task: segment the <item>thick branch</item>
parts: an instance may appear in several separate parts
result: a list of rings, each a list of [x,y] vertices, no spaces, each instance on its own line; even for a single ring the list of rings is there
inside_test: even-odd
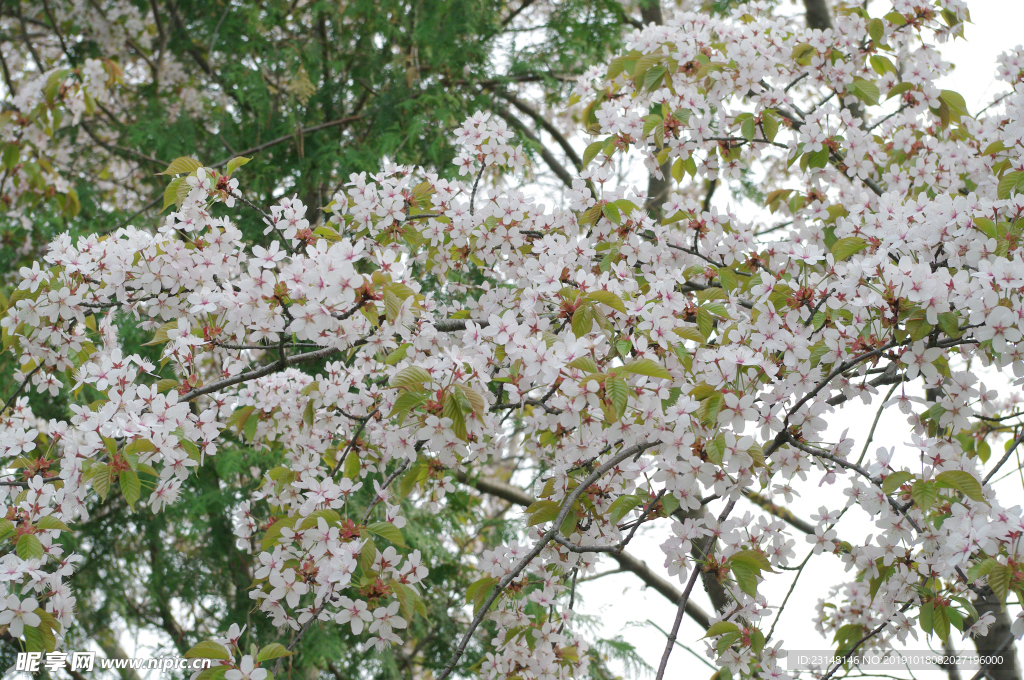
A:
[[[554,173],[568,188],[572,188],[572,176],[537,136],[537,135],[508,111],[500,106],[494,106],[495,113],[503,119],[512,127],[517,130],[525,137],[536,145],[542,158]]]
[[[623,570],[634,574],[647,585],[674,603],[679,601],[681,593],[673,584],[651,570],[646,563],[623,550],[622,552],[610,554]],[[456,471],[455,476],[461,483],[471,486],[484,493],[526,508],[537,500],[520,489],[498,480],[480,477],[472,479],[463,471]],[[686,613],[704,629],[710,628],[710,616],[695,604],[689,601],[686,607]]]

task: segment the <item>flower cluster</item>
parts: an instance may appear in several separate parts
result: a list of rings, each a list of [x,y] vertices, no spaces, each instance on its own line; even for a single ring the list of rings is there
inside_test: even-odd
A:
[[[529,530],[505,544],[487,544],[464,567],[478,570],[449,674],[485,617],[496,625],[481,668],[489,678],[559,678],[584,674],[595,659],[571,612],[576,582],[607,552],[619,559],[641,525],[661,527],[665,571],[689,594],[701,577],[716,609],[710,616],[673,599],[708,628],[717,662],[734,675],[786,677],[772,643],[774,607],[758,588],[779,567],[796,568],[798,550],[831,555],[852,577],[818,607],[817,624],[840,641],[884,648],[920,629],[946,638],[951,626],[983,635],[976,600],[1022,592],[1022,509],[1001,504],[988,480],[1021,441],[1019,401],[997,399],[971,368],[980,363],[1024,377],[1024,263],[1019,222],[1024,209],[1024,100],[1018,54],[1003,59],[1003,76],[1017,88],[989,118],[971,119],[958,95],[934,86],[943,66],[921,35],[944,36],[965,17],[957,2],[932,9],[903,6],[878,19],[857,8],[839,16],[836,32],[804,31],[755,2],[728,19],[691,14],[637,32],[581,108],[580,116],[595,136],[563,208],[549,211],[515,188],[479,190],[485,168],[513,177],[526,161],[503,122],[476,114],[458,130],[460,182],[399,165],[352,177],[317,227],[301,201],[285,198],[269,209],[264,244],[247,243],[229,217],[212,216],[214,202],[241,210],[244,186],[187,158],[172,164],[180,204],[155,235],[128,226],[105,237],[55,238],[43,266],[26,267],[2,321],[4,343],[20,358],[22,388],[44,392],[67,386],[79,398],[69,419],[42,421],[19,395],[3,407],[0,450],[13,491],[0,498],[7,510],[0,615],[13,632],[67,625],[74,600],[66,583],[77,557],[64,555],[59,538],[116,485],[129,508],[144,500],[153,513],[174,502],[185,480],[229,441],[278,456],[234,515],[236,541],[257,560],[250,595],[272,622],[302,636],[312,623],[343,625],[377,650],[401,644],[415,617],[428,614],[421,585],[431,566],[405,539],[410,513],[445,509],[458,483],[527,507]],[[829,438],[825,431],[843,403],[858,399],[902,408],[913,443],[904,450],[873,447],[874,430]],[[715,186],[760,165],[772,169],[764,213],[751,220],[720,212],[684,185],[688,176]],[[634,148],[655,173],[668,167],[674,187],[651,217],[645,195],[612,182],[615,157]],[[821,508],[810,525],[779,508],[804,484],[836,486],[847,509]],[[161,349],[161,366],[121,351],[116,319],[132,318]],[[262,678],[256,663],[284,656],[280,649],[232,662],[236,629],[214,649],[234,680]],[[488,475],[505,470],[507,451],[539,479],[529,493]],[[842,539],[846,509],[869,515],[878,532],[856,545]],[[991,448],[1010,434],[1006,457],[986,473]],[[894,112],[876,109],[882,91],[899,100]],[[744,497],[766,511],[732,514]],[[914,65],[899,75],[888,56],[898,54]]]

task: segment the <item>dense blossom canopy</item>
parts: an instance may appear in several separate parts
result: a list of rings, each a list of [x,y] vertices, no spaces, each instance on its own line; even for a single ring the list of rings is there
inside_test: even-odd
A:
[[[256,662],[273,672],[312,626],[342,626],[379,652],[403,643],[409,622],[426,613],[419,585],[434,566],[403,538],[409,512],[443,510],[459,484],[526,505],[529,529],[513,540],[462,554],[480,573],[455,616],[462,624],[446,671],[498,678],[558,678],[584,675],[593,659],[572,614],[575,583],[609,555],[618,560],[642,524],[661,532],[665,566],[679,611],[657,675],[663,676],[684,611],[705,625],[723,675],[784,678],[785,635],[771,626],[780,605],[759,593],[760,582],[802,565],[797,553],[829,551],[850,579],[810,613],[843,653],[961,629],[984,635],[996,614],[979,615],[977,602],[992,597],[1020,619],[1022,508],[997,497],[988,483],[1021,442],[1017,402],[980,384],[978,366],[1024,378],[1021,231],[1024,195],[1024,52],[1004,54],[998,76],[1015,90],[975,119],[960,96],[934,84],[947,67],[931,43],[958,34],[967,15],[963,2],[897,0],[883,17],[855,8],[837,12],[835,30],[804,30],[761,3],[746,4],[724,19],[689,13],[633,33],[623,55],[579,79],[573,105],[591,140],[563,208],[541,206],[521,180],[529,160],[503,119],[480,113],[457,130],[459,182],[403,165],[351,177],[319,221],[298,198],[282,198],[264,213],[265,245],[246,240],[232,219],[236,212],[262,209],[246,197],[244,157],[216,169],[184,157],[167,167],[169,218],[155,233],[128,226],[102,236],[56,237],[42,261],[23,270],[2,322],[4,348],[20,357],[20,387],[4,405],[0,444],[6,473],[0,623],[42,650],[74,619],[75,596],[68,582],[80,557],[64,550],[61,539],[111,494],[121,494],[126,512],[158,513],[177,502],[182,484],[231,440],[277,453],[279,460],[233,517],[238,546],[255,556],[250,597],[283,635],[262,641],[255,660],[236,626],[193,651],[222,661],[204,677],[253,677]],[[752,174],[767,188],[764,210],[751,218],[720,212],[694,192]],[[908,428],[879,442],[873,427],[829,437],[846,401],[901,408]],[[671,174],[673,186],[651,211],[645,193],[615,180],[619,155],[641,157],[653,174]],[[804,485],[835,487],[838,508],[823,508],[809,527],[776,508]],[[66,388],[80,396],[67,419],[39,419],[24,394]],[[63,96],[103,101],[108,72],[87,62]],[[137,324],[161,351],[159,364],[121,350],[117,324]],[[869,515],[878,531],[864,543],[843,540],[838,518],[847,511]],[[689,598],[699,578],[720,589],[717,611],[706,615]],[[492,477],[514,457],[526,490]],[[18,95],[30,109],[51,75]],[[478,666],[464,662],[470,647],[485,650]],[[769,513],[748,511],[743,498],[756,499]]]

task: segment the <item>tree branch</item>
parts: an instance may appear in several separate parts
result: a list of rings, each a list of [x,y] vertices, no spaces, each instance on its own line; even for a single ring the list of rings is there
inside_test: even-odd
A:
[[[635,575],[646,585],[673,602],[679,602],[681,593],[673,584],[651,570],[648,564],[625,551],[609,555],[618,563],[621,569]],[[495,479],[480,477],[472,479],[464,472],[460,470],[454,472],[457,480],[482,492],[520,506],[527,507],[536,502],[534,498],[520,489]],[[694,603],[688,602],[685,612],[704,629],[710,628],[710,616]]]

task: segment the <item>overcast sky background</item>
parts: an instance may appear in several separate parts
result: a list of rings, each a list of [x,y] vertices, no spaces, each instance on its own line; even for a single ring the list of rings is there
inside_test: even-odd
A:
[[[939,84],[963,95],[971,113],[976,113],[1008,87],[995,79],[997,55],[1024,42],[1024,0],[968,0],[972,23],[966,28],[966,39],[939,46],[946,60],[958,66]],[[662,630],[670,630],[676,608],[655,591],[645,590],[633,574],[617,574],[581,584],[582,613],[599,616],[601,636],[610,638],[620,635],[634,646],[647,663],[657,669],[667,637],[644,621],[653,620]],[[830,587],[844,582],[852,575],[844,573],[838,557],[825,554],[811,558],[780,620],[773,641],[784,640],[783,648],[794,650],[835,649],[832,644],[815,630],[813,620],[817,599],[827,596]],[[846,427],[862,443],[878,406],[864,406],[859,403],[846,406],[834,416],[828,433],[836,441]],[[817,489],[811,482],[792,506],[795,513],[807,520],[821,506],[841,510],[847,497],[841,495],[841,484]],[[893,406],[881,416],[871,453],[880,445],[899,446],[910,439],[905,417]],[[658,546],[665,536],[665,527],[659,524],[640,534],[627,549],[663,574],[664,557]],[[666,678],[709,679],[713,672],[691,653],[677,646],[671,657]],[[865,536],[876,531],[864,512],[854,509],[845,515],[838,528],[841,537]],[[771,604],[779,605],[789,589],[794,571],[769,576],[760,588]],[[1006,506],[1024,502],[1021,479],[1015,474],[995,482],[1002,502]],[[703,631],[687,617],[681,628],[679,640],[704,659]],[[990,387],[1010,389],[1005,378],[990,372],[983,377]],[[798,534],[794,566],[802,561],[811,548]],[[944,670],[914,671],[920,680],[946,678]],[[955,631],[951,638],[957,650],[973,651],[973,646]],[[709,601],[698,584],[696,600],[705,611],[713,610]],[[909,650],[928,650],[923,634],[921,641],[910,640]],[[871,16],[884,14],[883,3],[871,3]],[[734,516],[754,507],[742,501],[734,512]],[[599,571],[614,569],[615,563],[608,559]],[[932,638],[932,648],[941,649],[941,643]],[[625,672],[624,678],[637,677]]]

